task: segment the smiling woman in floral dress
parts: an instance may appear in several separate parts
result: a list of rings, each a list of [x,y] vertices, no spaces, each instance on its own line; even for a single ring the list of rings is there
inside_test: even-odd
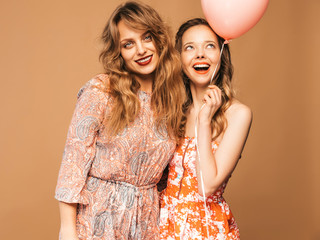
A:
[[[202,239],[223,240],[239,239],[239,230],[228,205],[222,195],[229,179],[241,155],[249,132],[252,117],[251,110],[234,98],[231,85],[232,73],[232,67],[228,44],[222,51],[221,62],[219,66],[220,53],[224,40],[216,35],[204,19],[192,19],[181,25],[176,37],[176,48],[181,54],[181,59],[188,98],[184,106],[186,118],[183,128],[185,136],[177,149],[169,166],[169,172],[168,185],[161,198],[161,208],[160,223],[161,239],[170,240]],[[210,80],[216,68],[217,72],[211,85]],[[195,140],[195,127],[197,123],[198,136]],[[201,183],[201,172],[203,179],[203,187]]]
[[[66,240],[81,239],[143,239],[147,240],[159,238],[159,228],[158,224],[159,210],[158,194],[156,186],[176,147],[176,139],[181,136],[179,129],[184,98],[183,84],[180,74],[179,59],[168,34],[168,30],[155,10],[144,4],[133,2],[128,2],[121,5],[113,12],[103,32],[104,49],[100,56],[106,72],[93,78],[80,90],[76,107],[69,129],[55,196],[59,203],[61,220],[60,239]]]

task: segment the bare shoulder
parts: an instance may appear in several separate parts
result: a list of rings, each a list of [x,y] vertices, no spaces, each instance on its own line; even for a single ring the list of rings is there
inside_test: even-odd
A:
[[[252,121],[252,114],[253,116],[251,109],[247,106],[239,101],[235,99],[234,99],[230,107],[227,109],[226,113],[226,117],[228,121],[229,122],[238,121],[236,122],[240,121],[244,123],[250,124]]]

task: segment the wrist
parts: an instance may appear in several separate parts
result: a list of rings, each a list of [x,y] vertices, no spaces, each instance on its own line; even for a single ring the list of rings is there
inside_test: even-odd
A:
[[[211,119],[203,119],[199,118],[199,122],[198,125],[199,129],[201,127],[206,128],[210,128],[211,130]]]
[[[203,123],[199,123],[198,128],[198,136],[200,136],[202,137],[198,140],[202,142],[203,140],[206,141],[210,139],[211,139],[212,135],[211,124],[211,122],[207,122]]]

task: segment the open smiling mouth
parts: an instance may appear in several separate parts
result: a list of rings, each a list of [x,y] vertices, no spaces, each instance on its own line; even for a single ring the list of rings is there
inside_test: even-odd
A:
[[[195,63],[193,66],[194,70],[199,74],[204,74],[208,72],[210,67],[211,66],[207,63]]]
[[[149,64],[152,60],[153,55],[149,55],[149,56],[142,58],[141,58],[137,60],[135,60],[136,63],[143,66]]]

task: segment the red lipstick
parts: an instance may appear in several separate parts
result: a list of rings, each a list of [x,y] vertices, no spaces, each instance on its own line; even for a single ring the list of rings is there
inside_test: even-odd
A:
[[[149,55],[149,56],[144,57],[134,61],[136,62],[136,63],[142,66],[144,66],[150,63],[152,60],[153,55]]]
[[[209,71],[210,67],[210,63],[209,65],[207,62],[197,62],[193,65],[193,69],[194,69],[196,73],[201,74],[205,74]]]

